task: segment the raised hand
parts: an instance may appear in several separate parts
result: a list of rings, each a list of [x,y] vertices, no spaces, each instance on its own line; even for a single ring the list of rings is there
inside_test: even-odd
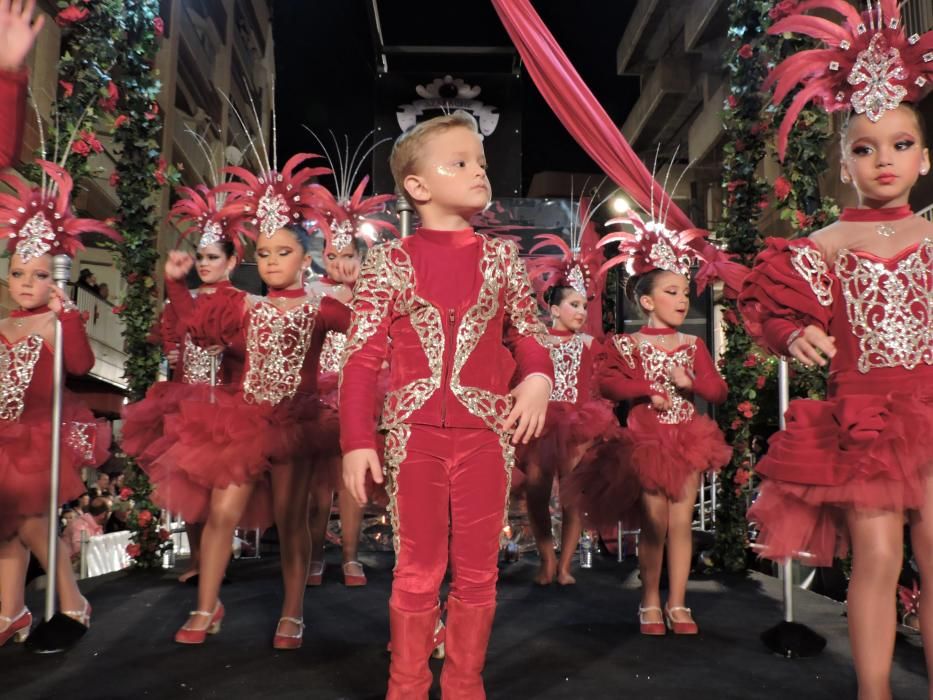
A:
[[[42,28],[44,23],[44,15],[39,15],[34,21],[35,0],[0,0],[0,69],[11,71],[18,70],[32,47],[39,32]]]
[[[167,278],[178,281],[183,280],[194,265],[194,258],[189,254],[181,251],[173,250],[168,253],[168,257],[165,266],[165,274]]]

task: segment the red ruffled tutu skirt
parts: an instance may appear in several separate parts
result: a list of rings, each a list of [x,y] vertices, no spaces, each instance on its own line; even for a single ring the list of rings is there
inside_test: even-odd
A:
[[[534,460],[545,470],[556,473],[559,465],[569,462],[577,456],[581,447],[612,439],[617,436],[621,428],[614,412],[612,402],[600,399],[592,399],[579,406],[568,402],[553,402],[549,404],[545,427],[541,436],[518,450],[517,466],[522,472],[529,461]]]
[[[899,512],[920,508],[924,503],[926,481],[933,468],[933,385],[919,377],[910,383],[877,382],[878,387],[906,389],[885,394],[849,394],[825,401],[794,400],[786,413],[786,429],[771,437],[768,454],[758,463],[757,472],[765,478],[758,497],[747,517],[759,530],[757,541],[760,554],[774,560],[810,554],[805,562],[818,566],[831,566],[834,556],[845,556],[848,546],[844,514],[850,509]]]
[[[717,424],[706,415],[696,414],[691,420],[677,424],[663,424],[658,421],[655,412],[646,404],[639,404],[630,411],[626,428],[621,435],[588,454],[565,488],[564,502],[574,504],[581,508],[590,524],[599,527],[610,526],[621,520],[631,527],[637,527],[638,502],[642,491],[662,493],[672,500],[683,499],[688,480],[698,473],[717,471],[731,460],[732,452]]]
[[[22,519],[26,517],[47,514],[49,502],[51,446],[52,433],[48,410],[31,411],[27,408],[18,421],[0,421],[0,526],[0,541],[8,539],[16,532]],[[105,463],[109,456],[111,433],[109,422],[95,417],[82,401],[66,390],[63,394],[59,504],[75,499],[87,490],[79,472],[85,467],[97,467]]]
[[[277,465],[298,460],[311,462],[306,440],[313,433],[319,410],[317,397],[307,394],[299,394],[276,405],[247,403],[239,392],[232,388],[219,387],[214,389],[212,402],[198,398],[179,400],[174,411],[164,417],[164,434],[147,451],[147,461],[143,466],[154,486],[153,499],[161,507],[180,514],[188,522],[206,522],[212,490],[252,483],[254,490],[240,523],[244,527],[266,528],[273,522],[269,474]]]
[[[125,453],[132,457],[141,465],[147,465],[158,455],[152,452],[152,448],[157,447],[164,434],[164,417],[174,412],[182,399],[193,400],[206,400],[210,387],[171,381],[161,381],[152,385],[143,399],[128,405],[122,411],[121,447]]]

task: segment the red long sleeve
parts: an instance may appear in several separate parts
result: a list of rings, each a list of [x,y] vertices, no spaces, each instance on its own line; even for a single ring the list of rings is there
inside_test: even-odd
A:
[[[330,297],[323,297],[321,301],[319,312],[319,323],[324,333],[332,331],[340,333],[346,333],[350,325],[351,315],[349,307],[342,303]]]
[[[95,357],[88,340],[81,314],[77,311],[63,312],[60,317],[62,325],[62,337],[64,353],[64,368],[67,373],[78,376],[87,374],[93,367],[95,363]]]
[[[505,318],[503,340],[515,358],[518,376],[522,380],[532,374],[542,374],[548,377],[553,388],[554,380],[554,370],[548,349],[541,344],[536,336],[543,336],[548,333],[540,320],[524,262],[516,254],[509,277],[505,298]]]
[[[707,347],[701,339],[697,337],[694,365],[693,393],[710,403],[718,405],[724,402],[728,394],[728,387],[718,372]]]
[[[0,70],[0,168],[7,168],[18,160],[22,142],[24,125],[26,97],[28,81],[28,72],[24,69],[14,72]]]

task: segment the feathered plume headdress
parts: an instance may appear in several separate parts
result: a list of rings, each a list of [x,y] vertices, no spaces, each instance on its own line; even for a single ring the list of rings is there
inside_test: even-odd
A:
[[[792,13],[775,22],[767,31],[771,34],[798,33],[822,41],[825,48],[801,51],[783,61],[770,72],[764,87],[775,86],[773,102],[779,104],[798,83],[803,85],[790,105],[777,133],[778,156],[783,160],[790,131],[803,108],[811,101],[829,112],[849,108],[877,122],[885,112],[894,109],[903,101],[918,102],[933,79],[933,31],[907,36],[897,0],[880,0],[868,3],[867,11],[861,13],[845,0],[805,0],[794,7]],[[810,10],[832,11],[841,16],[841,23],[806,14]]]
[[[386,205],[397,197],[393,194],[377,195],[365,198],[364,193],[370,177],[365,175],[354,190],[350,191],[363,164],[376,148],[391,139],[377,141],[363,151],[364,144],[372,135],[372,131],[359,143],[351,155],[349,137],[345,138],[343,150],[335,135],[331,134],[335,147],[333,154],[314,132],[306,126],[306,130],[315,138],[323,151],[333,173],[335,182],[335,193],[320,185],[313,186],[315,207],[323,214],[325,219],[321,226],[327,244],[338,251],[351,244],[356,237],[370,246],[378,240],[382,231],[398,237],[397,228],[389,222],[371,216],[385,211]]]

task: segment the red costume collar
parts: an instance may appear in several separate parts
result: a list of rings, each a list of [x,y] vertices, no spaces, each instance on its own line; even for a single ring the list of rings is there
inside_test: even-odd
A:
[[[875,222],[894,221],[908,218],[914,214],[909,204],[906,204],[898,207],[871,209],[873,208],[845,208],[839,221],[856,222]]]
[[[659,328],[644,326],[642,326],[638,332],[644,335],[651,336],[675,335],[678,331],[674,328]]]
[[[570,330],[565,331],[559,330],[553,328],[549,328],[547,332],[551,335],[559,337],[570,337],[576,334],[574,331],[568,331]]]
[[[267,296],[270,298],[298,298],[306,296],[307,292],[302,288],[295,289],[270,289]]]
[[[320,278],[320,283],[333,286],[337,286],[343,284],[325,275]]]
[[[30,310],[22,309],[13,310],[10,312],[10,316],[16,318],[27,317],[39,315],[50,311],[50,307],[47,305],[43,305]]]
[[[457,248],[465,247],[474,242],[477,238],[473,228],[469,228],[458,230],[435,230],[423,228],[419,228],[414,235],[425,241],[438,246]]]
[[[223,288],[233,286],[229,280],[222,280],[215,283],[203,283],[200,285],[200,289]]]

